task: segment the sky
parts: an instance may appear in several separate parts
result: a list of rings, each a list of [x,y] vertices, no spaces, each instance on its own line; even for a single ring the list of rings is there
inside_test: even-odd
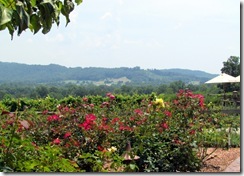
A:
[[[5,62],[11,62],[46,65],[51,64],[57,64],[69,67],[103,67],[107,68],[130,67],[134,67],[138,66],[143,69],[163,69],[178,68],[195,70],[199,70],[214,74],[219,74],[224,62],[231,56],[236,56],[240,57],[240,1],[234,0],[123,0],[83,0],[82,4],[76,7],[70,16],[71,21],[66,28],[64,17],[58,27],[54,24],[51,31],[45,35],[40,32],[34,35],[28,29],[19,36],[15,35],[12,41],[8,31],[0,31],[0,61]]]

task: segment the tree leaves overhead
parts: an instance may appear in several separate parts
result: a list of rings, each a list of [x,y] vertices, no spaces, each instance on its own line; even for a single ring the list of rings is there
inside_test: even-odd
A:
[[[9,9],[5,7],[0,4],[0,25],[1,25],[5,24],[11,21],[12,14],[12,10],[9,10]]]
[[[66,25],[70,22],[69,15],[68,15],[72,10],[73,12],[74,7],[74,3],[72,1],[66,0],[64,2],[64,6],[61,11],[62,13],[66,18]]]
[[[221,72],[224,73],[228,74],[235,77],[240,75],[241,70],[240,63],[240,58],[236,56],[230,56],[227,61],[223,62],[223,68],[221,68]]]
[[[40,4],[40,15],[41,13],[40,17],[40,21],[42,24],[43,28],[42,33],[45,34],[49,32],[52,26],[52,23],[54,19],[56,23],[59,24],[59,20],[57,16],[55,16],[55,7],[50,0],[49,0],[41,3]]]
[[[14,21],[16,26],[19,26],[17,27],[18,31],[18,35],[20,35],[22,31],[23,31],[28,28],[30,22],[28,13],[25,10],[24,4],[22,2],[18,1],[16,4],[16,11],[14,11],[14,17],[15,21]]]
[[[0,30],[8,29],[12,39],[15,31],[17,31],[18,36],[27,29],[30,29],[35,35],[41,28],[43,34],[48,33],[51,29],[53,24],[59,25],[60,21],[60,13],[66,18],[66,26],[70,22],[69,15],[75,9],[75,4],[78,5],[82,3],[82,0],[0,0]]]

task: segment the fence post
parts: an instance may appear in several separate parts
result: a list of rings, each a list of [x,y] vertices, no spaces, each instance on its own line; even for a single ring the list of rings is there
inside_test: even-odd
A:
[[[228,132],[228,146],[230,149],[231,145],[231,131],[232,125],[230,125]]]

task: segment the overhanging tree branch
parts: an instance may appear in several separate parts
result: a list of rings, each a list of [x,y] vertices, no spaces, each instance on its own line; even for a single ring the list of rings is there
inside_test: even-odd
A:
[[[59,21],[61,13],[66,19],[66,26],[70,21],[69,17],[70,13],[74,10],[75,4],[78,5],[82,3],[82,0],[10,0],[12,1],[6,0],[0,0],[0,31],[8,29],[11,36],[13,39],[14,32],[17,31],[17,35],[21,35],[21,33],[27,29],[30,29],[35,35],[41,28],[44,35],[50,31],[53,24],[59,25],[60,21]]]

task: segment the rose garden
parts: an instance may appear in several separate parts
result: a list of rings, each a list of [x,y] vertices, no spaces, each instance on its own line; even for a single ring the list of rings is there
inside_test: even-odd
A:
[[[175,97],[166,102],[163,97],[159,97],[153,93],[150,95],[135,95],[131,96],[121,95],[115,95],[108,93],[104,96],[69,97],[59,100],[49,97],[37,100],[29,99],[24,102],[22,100],[2,101],[0,105],[1,120],[0,121],[2,128],[0,138],[1,151],[0,152],[0,169],[4,172],[194,172],[199,171],[207,155],[206,151],[207,147],[224,148],[228,147],[229,136],[225,130],[231,122],[233,129],[240,127],[239,121],[237,117],[231,117],[218,111],[211,113],[206,112],[211,108],[209,104],[205,104],[203,95],[195,94],[189,90],[179,90]],[[236,145],[238,145],[238,135]]]

